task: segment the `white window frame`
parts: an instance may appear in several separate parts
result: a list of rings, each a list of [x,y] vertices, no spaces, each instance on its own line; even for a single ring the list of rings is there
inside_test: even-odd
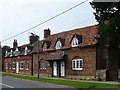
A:
[[[6,69],[8,69],[8,63],[6,63]]]
[[[43,51],[46,51],[47,49],[47,43],[45,42],[43,46]]]
[[[29,64],[28,60],[26,61],[25,62],[25,66],[26,70],[29,70]]]
[[[17,47],[14,53],[15,53],[15,56],[18,56],[19,54],[20,53]],[[17,52],[18,54],[18,55],[16,54]]]
[[[24,55],[27,55],[28,51],[28,49],[29,48],[25,47],[25,51]]]
[[[58,40],[55,46],[56,49],[61,49],[62,47],[62,43]]]
[[[23,70],[24,64],[23,67],[21,67],[22,65],[21,64],[23,64],[23,61],[20,61],[20,66],[20,70]]]
[[[15,69],[16,68],[16,62],[12,62],[12,69]],[[15,66],[15,67],[13,67],[13,63]]]
[[[6,49],[5,56],[6,58],[8,55],[8,51]]]
[[[77,47],[79,43],[78,39],[75,37],[72,39],[71,46],[73,47]]]
[[[72,70],[83,70],[83,59],[74,59],[72,60]],[[76,64],[74,65],[74,64]],[[75,62],[75,63],[74,62]],[[77,63],[78,62],[78,63]],[[78,66],[77,65],[78,65]]]

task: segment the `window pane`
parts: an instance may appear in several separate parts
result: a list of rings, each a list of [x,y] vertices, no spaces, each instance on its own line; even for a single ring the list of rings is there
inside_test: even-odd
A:
[[[75,61],[73,61],[73,68],[75,68]]]
[[[46,62],[45,61],[41,61],[40,64],[40,68],[42,69],[46,69]]]
[[[81,59],[80,64],[80,68],[82,68],[83,64]]]
[[[23,62],[21,60],[20,65],[20,69],[23,69]]]
[[[74,47],[78,46],[78,39],[74,37],[71,44],[72,44],[72,47]]]
[[[76,68],[79,68],[79,61],[76,61]]]
[[[29,64],[27,60],[26,63],[26,70],[28,70]]]
[[[16,63],[14,62],[13,61],[12,66],[13,69],[16,68]]]

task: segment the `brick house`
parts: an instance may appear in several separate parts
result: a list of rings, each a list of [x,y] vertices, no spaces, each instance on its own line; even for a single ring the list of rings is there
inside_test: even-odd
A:
[[[5,72],[14,73],[24,74],[33,75],[37,75],[38,73],[38,67],[39,67],[39,71],[40,77],[53,77],[62,78],[77,79],[81,79],[94,80],[99,78],[103,80],[116,80],[120,79],[120,60],[116,61],[112,61],[116,59],[109,58],[109,60],[107,57],[109,52],[108,43],[107,41],[104,42],[104,46],[101,47],[99,44],[100,41],[97,41],[97,26],[93,25],[95,26],[90,26],[82,28],[75,29],[70,31],[67,31],[51,35],[51,33],[50,29],[45,29],[44,32],[44,39],[38,42],[39,38],[39,37],[33,34],[29,37],[30,42],[27,44],[20,46],[18,46],[17,40],[14,40],[13,44],[13,48],[7,48],[5,53],[5,57],[3,58],[4,64],[4,70]],[[38,54],[40,54],[39,62],[39,66],[38,64]],[[115,55],[113,52],[111,54]],[[117,57],[116,57],[116,58],[120,59]],[[39,45],[39,50],[38,48]],[[119,51],[120,53],[120,48]]]
[[[33,67],[32,69],[33,65],[33,58],[32,56],[33,44],[39,37],[31,35],[29,38],[30,42],[29,44],[21,45],[23,46],[18,46],[17,40],[15,38],[13,44],[13,48],[10,48],[5,51],[5,55],[3,61],[4,59],[4,71],[10,73],[14,73],[25,74],[32,75],[33,73]]]
[[[96,77],[96,46],[95,46],[97,42],[95,39],[95,38],[97,34],[97,26],[90,26],[88,27],[75,29],[70,31],[63,32],[56,34],[51,35],[50,32],[52,32],[48,29],[45,29],[44,32],[44,39],[40,41],[39,46],[41,47],[39,48],[40,54],[40,58],[39,62],[40,68],[40,76],[47,77],[69,78],[74,79],[95,79]],[[34,74],[37,74],[37,70],[38,64],[36,55],[37,55],[38,48],[37,47],[38,42],[35,42],[33,49],[33,70]]]

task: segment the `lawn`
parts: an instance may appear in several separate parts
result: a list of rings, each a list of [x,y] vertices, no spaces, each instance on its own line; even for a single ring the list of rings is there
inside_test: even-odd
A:
[[[20,75],[14,74],[2,73],[2,76],[9,76],[19,78],[31,80],[43,82],[47,83],[51,83],[60,85],[64,85],[76,88],[120,88],[120,83],[119,85],[117,84],[107,84],[99,83],[87,82],[83,82],[68,80],[57,79],[47,78],[43,78],[37,79],[37,77],[32,76]]]

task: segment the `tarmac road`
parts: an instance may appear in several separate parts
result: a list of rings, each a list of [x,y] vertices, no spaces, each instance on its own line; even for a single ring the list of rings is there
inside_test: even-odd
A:
[[[3,88],[69,88],[69,87],[61,85],[50,84],[41,82],[28,80],[17,78],[5,76],[3,76],[2,79],[2,83],[0,83],[0,84],[2,87]]]

